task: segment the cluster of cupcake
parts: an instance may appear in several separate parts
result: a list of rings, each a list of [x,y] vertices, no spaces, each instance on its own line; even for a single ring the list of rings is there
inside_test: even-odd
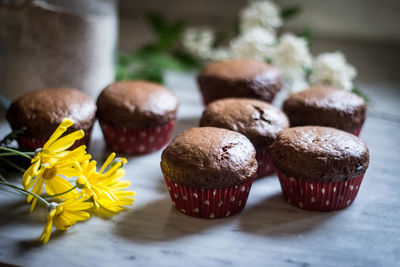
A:
[[[207,218],[215,218],[233,215],[244,208],[254,179],[270,175],[276,171],[280,181],[283,194],[289,203],[303,209],[319,211],[330,211],[345,208],[354,201],[369,163],[369,153],[366,144],[357,137],[366,118],[366,104],[362,98],[345,90],[322,86],[314,87],[291,96],[284,103],[282,111],[270,104],[282,86],[282,80],[278,69],[265,63],[249,60],[232,60],[211,63],[202,70],[198,76],[198,82],[206,107],[201,117],[199,127],[189,129],[179,134],[162,153],[161,168],[174,206],[183,213],[193,216]]]
[[[254,179],[267,176],[277,171],[283,193],[289,203],[303,209],[323,211],[342,209],[351,204],[356,196],[369,162],[368,147],[357,137],[366,117],[366,105],[363,99],[352,93],[339,89],[324,87],[315,87],[289,97],[285,102],[282,111],[270,104],[283,85],[279,70],[263,62],[242,59],[211,63],[198,74],[198,82],[206,107],[201,117],[199,126],[180,133],[164,150],[161,157],[161,169],[173,203],[179,211],[189,215],[206,218],[215,218],[233,215],[244,208]],[[83,128],[86,137],[74,146],[88,144],[94,121],[98,118],[108,148],[116,152],[131,155],[146,154],[160,149],[169,143],[176,120],[178,101],[171,91],[159,85],[144,81],[114,82],[103,90],[95,103],[90,97],[78,90],[61,88],[39,90],[25,95],[13,102],[7,113],[7,118],[13,130],[26,127],[26,133],[17,139],[21,148],[35,149],[41,147],[65,117],[73,119],[75,123],[66,133]]]
[[[34,91],[23,96],[13,102],[7,112],[6,117],[12,129],[16,130],[26,127],[25,133],[18,137],[19,146],[24,149],[34,150],[43,146],[50,136],[66,116],[75,122],[65,134],[81,129],[85,131],[85,137],[74,144],[73,148],[82,145],[89,146],[91,132],[96,118],[98,119],[108,148],[118,153],[129,155],[146,154],[160,149],[166,145],[170,140],[176,120],[178,101],[171,91],[157,84],[145,81],[114,82],[103,90],[99,96],[96,103],[86,94],[76,89],[58,88],[51,88]]]

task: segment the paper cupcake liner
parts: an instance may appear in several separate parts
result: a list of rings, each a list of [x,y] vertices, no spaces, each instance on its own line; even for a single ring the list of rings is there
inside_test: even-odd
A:
[[[359,190],[364,174],[346,181],[336,182],[313,182],[288,176],[276,169],[281,185],[282,191],[284,196],[291,205],[307,210],[318,211],[332,211],[342,209],[348,207],[355,199]]]
[[[107,146],[111,150],[120,153],[132,155],[146,154],[160,149],[169,143],[176,121],[177,120],[171,120],[170,122],[149,128],[139,128],[135,129],[113,126],[100,121],[100,123]]]
[[[23,149],[35,151],[38,148],[42,148],[47,141],[48,140],[38,139],[26,136],[22,136],[18,138],[18,143],[20,148]],[[69,149],[70,150],[74,149],[82,145],[86,145],[88,149],[89,147],[91,132],[91,130],[87,131],[85,131],[85,136],[82,138],[76,141],[75,142]]]
[[[256,159],[258,164],[258,168],[256,176],[256,179],[259,178],[267,176],[273,174],[275,171],[274,166],[272,162],[272,158],[271,157],[268,149],[263,149],[261,150],[257,150],[256,155]]]
[[[202,189],[186,187],[170,181],[168,178],[164,177],[170,195],[174,206],[183,213],[191,216],[211,219],[231,216],[241,211],[245,205],[254,179],[239,185],[231,187],[214,189]]]

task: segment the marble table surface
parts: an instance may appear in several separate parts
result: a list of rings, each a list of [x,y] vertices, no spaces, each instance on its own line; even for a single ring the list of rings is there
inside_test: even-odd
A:
[[[398,104],[400,97],[399,91],[389,86],[380,86],[378,93],[375,85],[361,84],[373,100],[361,136],[368,144],[371,155],[371,163],[355,202],[348,208],[340,211],[324,213],[304,211],[288,204],[282,196],[278,180],[275,174],[255,181],[245,208],[241,213],[231,217],[213,220],[193,218],[179,212],[172,205],[159,168],[161,151],[143,156],[129,158],[126,177],[132,182],[132,189],[137,192],[135,204],[126,211],[110,219],[92,218],[88,221],[76,225],[67,232],[55,231],[47,245],[41,246],[36,241],[41,233],[46,214],[45,210],[29,214],[23,200],[15,193],[0,189],[0,263],[27,266],[244,266],[398,266],[400,262],[400,153],[400,110]],[[179,120],[173,135],[187,128],[195,126],[203,109],[192,75],[167,74],[167,84],[177,95],[180,101]],[[108,155],[98,123],[95,125],[90,152],[101,162]],[[0,138],[10,130],[1,113]],[[8,178],[17,183],[19,179],[15,173]],[[274,103],[278,105],[284,97],[282,93]]]

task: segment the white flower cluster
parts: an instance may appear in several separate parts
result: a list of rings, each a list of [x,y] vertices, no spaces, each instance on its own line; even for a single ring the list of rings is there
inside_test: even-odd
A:
[[[298,37],[293,34],[289,33],[285,33],[280,37],[278,45],[276,47],[271,59],[272,59],[273,64],[282,69],[289,74],[293,75],[297,75],[301,73],[304,73],[304,69],[311,67],[312,61],[312,57],[309,51],[307,42],[304,38]]]
[[[308,86],[306,79],[306,74],[305,69],[310,68],[312,63],[312,57],[309,51],[307,41],[303,38],[298,37],[293,34],[289,33],[285,33],[280,37],[278,45],[274,48],[274,52],[271,57],[272,64],[280,68],[283,74],[285,83],[285,87],[289,89],[293,93],[306,89]]]
[[[342,53],[337,51],[337,52],[328,53],[324,53],[317,56],[314,62],[312,74],[310,78],[311,84],[316,85],[329,85],[347,90],[351,90],[353,87],[353,80],[357,74],[356,68],[347,63],[345,56]]]
[[[280,27],[282,24],[282,20],[280,15],[280,11],[279,7],[274,4],[273,2],[269,1],[253,1],[239,13],[240,28],[242,32],[245,32],[256,27],[261,27],[274,33],[276,28]]]
[[[282,25],[282,19],[280,15],[280,8],[270,1],[263,0],[259,1],[251,1],[247,7],[240,11],[239,18],[240,34],[230,41],[229,45],[225,47],[212,47],[215,40],[215,35],[213,31],[206,29],[189,29],[184,33],[182,42],[185,50],[192,55],[202,60],[207,61],[224,60],[234,58],[248,58],[263,61],[269,60],[274,65],[281,69],[283,75],[285,88],[294,93],[308,88],[310,83],[313,85],[329,85],[349,90],[353,87],[353,80],[357,73],[356,69],[347,63],[343,54],[339,52],[321,54],[314,61],[309,49],[308,44],[306,40],[290,33],[285,33],[277,41],[276,34],[276,29]],[[312,69],[311,77],[307,77],[307,70]]]
[[[238,36],[232,40],[230,46],[231,46],[232,54],[237,58],[249,58],[264,61],[268,58],[271,52],[271,47],[276,41],[275,34],[263,28],[258,26],[253,28],[246,32]]]
[[[189,28],[183,32],[182,43],[183,47],[186,51],[194,56],[204,59],[208,58],[212,49],[212,46],[215,40],[215,35],[213,31],[209,29],[203,28]]]

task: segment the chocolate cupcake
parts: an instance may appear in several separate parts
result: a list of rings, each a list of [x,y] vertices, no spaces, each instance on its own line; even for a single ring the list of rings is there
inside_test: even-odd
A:
[[[287,117],[282,111],[263,101],[252,99],[237,99],[229,98],[211,102],[206,108],[202,115],[200,122],[200,126],[211,126],[223,128],[239,132],[247,137],[252,143],[256,150],[256,157],[258,164],[258,169],[256,177],[263,177],[272,174],[274,170],[268,148],[276,138],[279,132],[289,127],[289,123]]]
[[[225,129],[210,127],[200,127],[189,129],[179,134],[162,153],[161,169],[172,200],[177,209],[186,214],[197,217],[210,218],[215,218],[229,216],[241,211],[245,205],[257,168],[256,153],[254,147],[246,137],[239,133]]]
[[[13,102],[7,112],[6,117],[13,131],[26,126],[26,132],[23,136],[19,137],[18,142],[21,148],[33,150],[42,147],[59,125],[65,117],[73,120],[74,124],[68,129],[67,134],[76,130],[81,129],[85,132],[85,137],[77,141],[72,148],[76,147],[83,144],[88,145],[92,128],[95,120],[96,106],[93,100],[86,94],[76,89],[60,88],[52,88],[34,91],[24,95]]]
[[[284,103],[283,108],[284,112],[288,115],[291,126],[299,126],[312,125],[332,127],[351,133],[358,136],[366,117],[366,103],[362,98],[355,94],[345,90],[326,86],[317,86],[290,96]]]
[[[97,100],[97,104],[98,110],[97,114],[105,139],[107,146],[112,150],[120,153],[129,154],[144,154],[160,149],[169,142],[175,124],[178,105],[178,101],[172,92],[160,85],[154,83],[143,81],[125,81],[112,83],[102,91]]]
[[[198,76],[198,83],[203,97],[203,101],[205,105],[212,101],[219,99],[232,97],[235,98],[251,98],[263,100],[267,102],[272,102],[276,93],[282,88],[282,78],[278,69],[263,62],[246,59],[236,59],[232,60],[220,61],[209,64],[202,70]]]
[[[346,207],[352,203],[356,197],[369,163],[369,152],[366,144],[357,137],[353,135],[337,129],[327,127],[309,126],[291,128],[281,132],[270,148],[272,159],[277,171],[282,188],[283,194],[290,204],[307,210],[326,211],[338,210]]]

